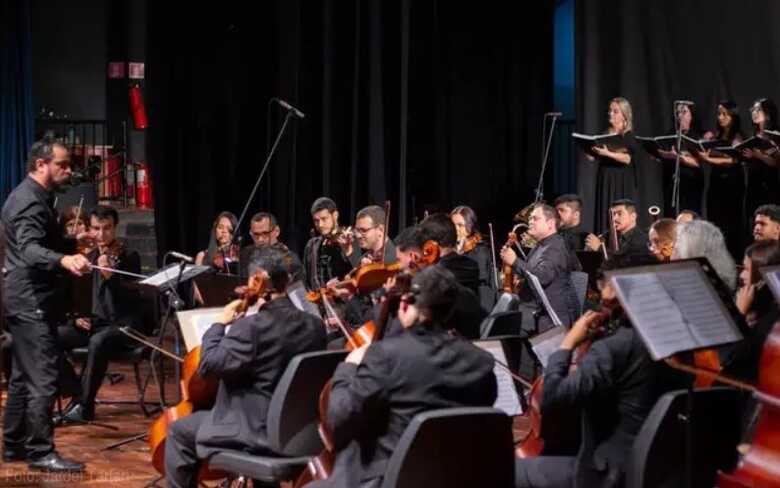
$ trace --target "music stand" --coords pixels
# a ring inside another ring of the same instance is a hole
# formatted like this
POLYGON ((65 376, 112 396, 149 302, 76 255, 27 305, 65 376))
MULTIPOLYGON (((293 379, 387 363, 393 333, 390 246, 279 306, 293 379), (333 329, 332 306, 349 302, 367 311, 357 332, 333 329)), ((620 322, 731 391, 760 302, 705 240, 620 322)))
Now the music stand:
MULTIPOLYGON (((727 295, 727 303, 723 298, 723 284, 705 257, 655 265, 609 271, 605 275, 612 285, 622 306, 653 360, 665 360, 670 366, 675 367, 674 355, 704 348, 711 348, 742 340, 737 324, 738 313, 727 295)), ((687 413, 681 419, 686 425, 686 486, 692 486, 692 473, 691 469, 692 447, 693 386, 691 381, 688 391, 687 413)))
POLYGON ((234 297, 234 292, 235 288, 246 283, 246 280, 242 280, 240 276, 231 274, 209 272, 205 272, 196 276, 194 281, 198 288, 205 307, 220 307, 229 303, 234 297))
POLYGON ((776 301, 780 304, 780 265, 773 266, 769 266, 761 268, 760 271, 765 281, 768 285, 774 296, 776 301))

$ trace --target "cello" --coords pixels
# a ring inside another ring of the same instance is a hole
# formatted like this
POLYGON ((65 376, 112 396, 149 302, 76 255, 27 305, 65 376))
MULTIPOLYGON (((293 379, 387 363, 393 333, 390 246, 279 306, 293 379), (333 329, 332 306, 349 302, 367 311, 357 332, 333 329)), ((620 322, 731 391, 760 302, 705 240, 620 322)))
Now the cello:
MULTIPOLYGON (((174 406, 165 409, 149 427, 148 440, 153 466, 161 475, 165 476, 165 442, 170 425, 176 421, 191 414, 195 411, 211 408, 215 400, 219 383, 218 379, 211 377, 203 377, 198 374, 201 355, 201 346, 194 348, 181 358, 147 341, 132 330, 125 327, 122 331, 129 336, 182 363, 181 390, 181 401, 174 406)), ((247 286, 241 288, 242 293, 240 297, 241 303, 237 310, 238 315, 246 312, 247 308, 253 305, 266 293, 267 281, 261 274, 255 274, 250 280, 247 286)), ((213 480, 227 477, 224 473, 209 470, 207 464, 203 464, 198 477, 199 480, 213 480)))

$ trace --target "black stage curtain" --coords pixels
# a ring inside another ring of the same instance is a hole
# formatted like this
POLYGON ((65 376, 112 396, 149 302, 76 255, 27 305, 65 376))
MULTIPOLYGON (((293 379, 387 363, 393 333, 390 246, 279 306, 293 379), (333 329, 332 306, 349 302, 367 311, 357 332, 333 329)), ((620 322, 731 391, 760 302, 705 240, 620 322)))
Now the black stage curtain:
MULTIPOLYGON (((645 136, 666 134, 673 123, 672 106, 674 99, 694 100, 704 130, 714 129, 716 105, 720 99, 734 99, 740 107, 743 132, 752 133, 748 108, 757 97, 769 97, 777 101, 780 94, 780 3, 775 0, 756 0, 748 2, 735 2, 727 0, 662 0, 650 2, 641 0, 579 0, 576 8, 577 116, 579 132, 602 133, 606 125, 607 101, 616 96, 624 96, 631 102, 634 113, 635 134, 645 136)), ((578 189, 585 200, 584 221, 591 224, 594 220, 592 205, 596 170, 594 165, 583 160, 578 162, 578 189)), ((644 205, 658 202, 661 174, 659 165, 651 165, 642 171, 646 190, 656 195, 644 205)))
POLYGON ((161 1, 148 6, 147 108, 150 118, 148 148, 154 191, 159 250, 179 249, 193 252, 206 246, 213 219, 221 209, 239 214, 264 162, 269 136, 273 138, 282 122, 281 109, 272 105, 270 123, 265 122, 269 98, 281 97, 305 111, 305 120, 293 121, 249 214, 263 209, 277 214, 284 238, 300 251, 311 228, 309 208, 316 196, 329 195, 341 206, 342 222, 352 222, 355 212, 367 204, 393 201, 392 235, 428 208, 450 209, 455 204, 470 204, 481 215, 483 228, 495 215, 502 236, 513 214, 531 200, 541 160, 541 117, 550 108, 552 79, 552 2, 485 2, 345 0, 316 1, 276 0, 264 2, 224 2, 185 9, 161 1))

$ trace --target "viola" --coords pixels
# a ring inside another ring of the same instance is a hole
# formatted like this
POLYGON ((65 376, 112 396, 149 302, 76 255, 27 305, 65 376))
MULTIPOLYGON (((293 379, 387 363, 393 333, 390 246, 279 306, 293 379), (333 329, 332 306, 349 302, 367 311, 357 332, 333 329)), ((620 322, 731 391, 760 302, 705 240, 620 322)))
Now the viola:
MULTIPOLYGON (((570 412, 556 412, 554 418, 547 415, 547 422, 543 423, 543 418, 541 408, 544 382, 541 374, 533 383, 529 392, 528 411, 522 415, 528 417, 530 428, 527 434, 515 451, 516 456, 520 458, 527 458, 539 456, 543 454, 559 454, 545 452, 545 447, 554 446, 565 449, 573 448, 571 438, 572 432, 578 432, 576 422, 580 417, 570 412)), ((580 344, 574 352, 570 372, 575 371, 590 348, 593 342, 614 333, 619 326, 623 312, 618 301, 602 301, 600 310, 596 312, 589 324, 589 331, 587 340, 580 344)))
MULTIPOLYGON (((522 285, 522 281, 517 287, 513 279, 513 274, 512 267, 504 264, 502 273, 503 277, 502 290, 507 293, 519 293, 522 285)), ((520 223, 516 225, 508 234, 508 238, 505 246, 512 247, 517 245, 518 241, 516 230, 519 227, 528 225, 520 223)))
POLYGON ((214 256, 211 264, 215 268, 224 271, 229 272, 228 262, 236 262, 239 260, 240 250, 239 246, 235 244, 231 244, 223 248, 218 249, 214 256))
POLYGON ((459 254, 466 254, 472 252, 483 240, 482 236, 479 232, 475 232, 469 236, 464 239, 460 247, 459 254))
MULTIPOLYGON (((148 441, 152 458, 152 465, 161 475, 165 476, 165 442, 170 425, 174 422, 191 414, 195 411, 211 408, 215 400, 219 383, 218 379, 211 377, 204 378, 198 374, 201 352, 201 347, 197 346, 187 353, 183 359, 174 357, 182 363, 181 387, 181 400, 177 405, 165 409, 149 428, 148 441)), ((267 281, 261 275, 257 274, 250 278, 247 286, 242 288, 241 303, 237 310, 239 314, 244 313, 246 309, 256 303, 260 297, 266 293, 267 281)), ((212 480, 225 478, 226 474, 210 470, 205 463, 199 474, 198 480, 212 480)))

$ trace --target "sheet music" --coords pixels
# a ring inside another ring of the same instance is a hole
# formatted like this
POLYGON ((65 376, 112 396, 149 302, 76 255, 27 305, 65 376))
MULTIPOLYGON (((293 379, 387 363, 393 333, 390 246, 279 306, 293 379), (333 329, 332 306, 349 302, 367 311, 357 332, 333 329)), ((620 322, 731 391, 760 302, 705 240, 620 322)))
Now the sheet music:
POLYGON ((182 311, 177 311, 176 313, 180 328, 187 352, 200 345, 202 341, 202 337, 212 324, 216 322, 223 309, 222 307, 214 307, 210 308, 205 308, 182 311))
MULTIPOLYGON (((140 284, 152 286, 156 287, 160 287, 170 282, 171 284, 175 283, 179 275, 179 264, 172 264, 160 270, 153 275, 139 282, 140 284)), ((186 264, 181 278, 181 282, 184 282, 191 278, 211 269, 209 266, 186 264)))
POLYGON ((320 314, 319 309, 315 304, 309 301, 306 297, 306 290, 303 285, 302 281, 297 281, 287 287, 287 295, 295 307, 300 310, 322 318, 320 314))
POLYGON ((530 272, 526 271, 524 273, 528 278, 537 297, 541 299, 544 308, 547 314, 551 319, 555 326, 560 326, 562 323, 550 303, 538 278, 530 272))
POLYGON ((720 345, 742 339, 728 311, 720 300, 697 262, 684 262, 665 265, 649 266, 606 273, 611 279, 621 303, 654 360, 665 358, 679 352, 720 345))
POLYGON ((533 351, 543 368, 546 368, 551 355, 558 350, 568 330, 565 326, 561 325, 553 328, 530 339, 529 341, 533 351))
MULTIPOLYGON (((522 407, 519 400, 517 391, 515 387, 514 380, 504 366, 495 363, 494 368, 494 373, 496 377, 498 394, 493 406, 498 409, 503 411, 510 416, 514 416, 522 414, 522 407)), ((501 341, 495 340, 491 341, 477 341, 473 343, 491 354, 495 360, 504 365, 507 364, 501 341)))

